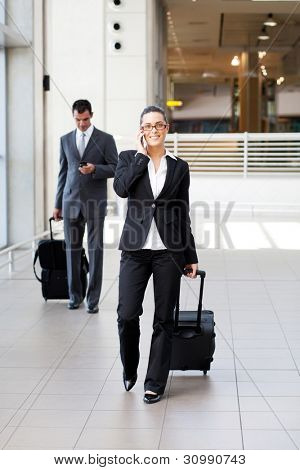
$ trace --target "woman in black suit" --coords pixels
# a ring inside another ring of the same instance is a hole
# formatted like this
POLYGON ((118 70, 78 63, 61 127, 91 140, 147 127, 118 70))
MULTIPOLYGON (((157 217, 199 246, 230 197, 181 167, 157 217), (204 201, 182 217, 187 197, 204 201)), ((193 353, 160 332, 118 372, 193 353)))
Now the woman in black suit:
POLYGON ((164 143, 169 127, 164 110, 155 106, 149 106, 143 110, 140 120, 140 129, 137 141, 137 150, 121 152, 119 158, 114 181, 114 188, 119 197, 128 198, 127 214, 119 246, 122 251, 120 267, 118 315, 121 359, 123 364, 123 381, 127 392, 136 384, 139 359, 139 339, 140 335, 139 318, 143 311, 142 304, 148 280, 153 273, 155 307, 150 355, 144 386, 145 391, 144 400, 147 404, 158 402, 164 392, 168 377, 172 344, 173 322, 173 314, 182 273, 185 268, 189 269, 187 276, 195 278, 198 260, 190 224, 189 211, 189 186, 190 180, 188 164, 165 149, 164 143))

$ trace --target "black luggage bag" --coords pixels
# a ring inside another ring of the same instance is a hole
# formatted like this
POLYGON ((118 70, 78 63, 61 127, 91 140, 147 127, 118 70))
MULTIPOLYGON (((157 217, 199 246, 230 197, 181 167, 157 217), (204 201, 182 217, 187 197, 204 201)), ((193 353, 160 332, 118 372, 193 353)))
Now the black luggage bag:
POLYGON ((174 313, 174 329, 172 345, 172 352, 170 370, 199 370, 206 374, 210 367, 215 349, 214 312, 207 310, 202 310, 202 302, 204 285, 204 281, 206 273, 197 269, 197 275, 200 275, 200 291, 198 309, 197 311, 179 311, 179 303, 180 293, 179 293, 174 313))
MULTIPOLYGON (((42 294, 45 300, 52 299, 69 299, 67 273, 66 251, 65 240, 55 240, 53 237, 52 225, 53 217, 49 218, 50 230, 50 239, 39 241, 38 247, 35 253, 33 265, 34 274, 38 280, 42 285, 42 294), (36 274, 35 265, 38 258, 42 270, 41 273, 41 278, 36 274)), ((83 297, 85 297, 87 286, 87 274, 89 270, 88 261, 86 257, 84 248, 82 248, 81 261, 81 273, 82 291, 83 297)))

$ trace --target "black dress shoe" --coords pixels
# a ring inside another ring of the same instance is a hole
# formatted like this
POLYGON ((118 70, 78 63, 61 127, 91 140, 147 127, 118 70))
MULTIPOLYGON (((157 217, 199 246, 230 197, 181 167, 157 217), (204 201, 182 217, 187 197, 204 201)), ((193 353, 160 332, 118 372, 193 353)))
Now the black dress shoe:
POLYGON ((147 393, 145 393, 143 400, 145 403, 150 404, 156 403, 161 400, 161 395, 157 394, 147 393))
POLYGON ((87 313, 94 314, 98 313, 99 312, 99 308, 98 305, 94 305, 96 306, 88 306, 87 311, 87 313))
POLYGON ((80 304, 79 302, 70 301, 68 304, 68 309, 72 310, 77 309, 79 308, 80 304))
POLYGON ((137 380, 137 374, 136 374, 130 379, 126 379, 125 371, 124 373, 123 371, 123 380, 124 386, 126 391, 130 391, 134 386, 137 380))

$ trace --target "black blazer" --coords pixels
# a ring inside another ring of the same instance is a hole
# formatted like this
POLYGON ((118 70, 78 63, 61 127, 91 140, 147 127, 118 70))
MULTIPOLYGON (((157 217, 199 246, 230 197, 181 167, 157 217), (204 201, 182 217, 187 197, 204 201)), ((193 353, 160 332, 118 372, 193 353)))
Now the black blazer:
POLYGON ((156 200, 153 195, 147 168, 150 158, 131 149, 120 153, 114 180, 114 189, 121 198, 128 198, 127 214, 120 241, 119 249, 129 251, 143 249, 152 221, 154 217, 160 236, 167 249, 178 252, 183 252, 186 263, 198 263, 194 239, 192 234, 189 213, 189 188, 190 180, 188 164, 179 158, 175 160, 167 155, 167 173, 164 187, 156 200))

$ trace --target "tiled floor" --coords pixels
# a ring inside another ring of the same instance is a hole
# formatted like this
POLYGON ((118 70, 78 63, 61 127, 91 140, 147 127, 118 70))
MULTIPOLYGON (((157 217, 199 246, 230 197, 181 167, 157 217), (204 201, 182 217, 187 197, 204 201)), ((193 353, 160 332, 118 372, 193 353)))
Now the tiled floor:
MULTIPOLYGON (((4 268, 0 273, 0 447, 4 449, 269 449, 300 449, 300 252, 295 249, 279 248, 263 248, 258 245, 246 249, 199 249, 200 267, 207 271, 204 305, 215 311, 217 327, 217 347, 211 372, 206 376, 196 372, 171 372, 164 400, 150 407, 143 403, 143 380, 147 362, 153 310, 152 287, 148 288, 142 322, 141 357, 138 382, 130 393, 124 391, 121 376, 122 369, 119 357, 116 318, 119 252, 115 249, 106 249, 102 300, 99 315, 88 315, 83 307, 76 311, 67 311, 65 302, 43 301, 38 282, 34 279, 29 256, 16 264, 16 271, 10 278, 4 268)), ((196 308, 199 280, 183 281, 181 307, 196 308)))

